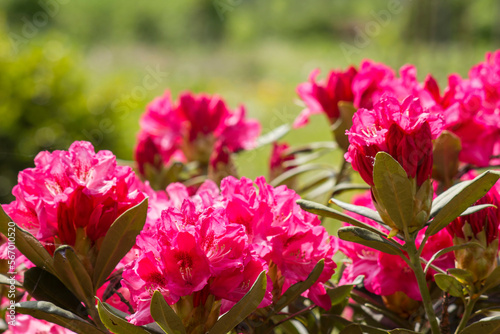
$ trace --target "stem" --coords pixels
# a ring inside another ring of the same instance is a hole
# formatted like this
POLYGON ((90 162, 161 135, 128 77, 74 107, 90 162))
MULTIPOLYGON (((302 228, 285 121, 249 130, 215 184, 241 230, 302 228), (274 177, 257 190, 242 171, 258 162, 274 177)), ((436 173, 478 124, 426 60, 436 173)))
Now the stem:
POLYGON ((408 254, 410 258, 410 265, 415 274, 421 295, 426 314, 430 324, 431 328, 433 334, 439 334, 441 333, 438 321, 435 313, 433 308, 432 301, 429 290, 427 285, 426 278, 421 265, 419 255, 415 245, 415 241, 411 239, 406 241, 405 245, 409 246, 408 247, 408 254))
POLYGON ((457 334, 461 332, 466 326, 472 313, 473 309, 478 298, 475 298, 469 297, 465 306, 465 311, 461 320, 458 327, 457 328, 455 333, 457 334))

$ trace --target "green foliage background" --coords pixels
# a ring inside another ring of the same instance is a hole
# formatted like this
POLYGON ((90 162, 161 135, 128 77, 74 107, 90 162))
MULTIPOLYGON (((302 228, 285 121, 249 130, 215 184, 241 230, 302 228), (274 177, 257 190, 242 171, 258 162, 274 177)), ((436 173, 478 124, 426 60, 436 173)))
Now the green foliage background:
MULTIPOLYGON (((121 159, 131 159, 140 115, 149 101, 170 88, 174 97, 183 90, 224 95, 231 107, 244 103, 250 116, 262 120, 264 132, 294 119, 301 109, 296 103, 295 86, 306 80, 311 70, 321 68, 324 73, 331 68, 344 68, 368 57, 396 68, 408 63, 416 64, 421 80, 428 73, 433 73, 444 86, 448 74, 454 72, 465 75, 470 67, 483 59, 484 53, 500 47, 500 2, 493 0, 464 1, 368 0, 357 1, 297 0, 174 0, 170 1, 98 0, 3 0, 0 5, 0 191, 0 202, 6 203, 13 199, 10 193, 18 171, 33 165, 33 157, 41 150, 65 149, 75 140, 91 140, 98 149, 110 149, 121 159), (153 88, 140 90, 152 68, 166 74, 153 88), (352 47, 348 57, 341 45, 352 47), (398 14, 389 9, 399 4, 398 14)), ((293 144, 330 139, 322 116, 317 116, 307 128, 294 131, 285 138, 293 144)), ((238 158, 242 174, 253 177, 267 173, 268 147, 255 152, 245 153, 238 158)))

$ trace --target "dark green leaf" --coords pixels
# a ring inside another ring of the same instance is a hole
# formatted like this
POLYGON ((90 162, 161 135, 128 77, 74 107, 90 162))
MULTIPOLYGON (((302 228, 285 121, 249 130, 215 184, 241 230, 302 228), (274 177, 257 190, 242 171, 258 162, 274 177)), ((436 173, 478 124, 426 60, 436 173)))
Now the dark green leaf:
POLYGON ((125 212, 113 222, 105 236, 96 260, 92 282, 96 290, 102 285, 115 268, 120 261, 136 243, 136 238, 143 228, 145 223, 148 206, 147 197, 139 204, 131 208, 125 212))
POLYGON ((375 158, 375 162, 373 171, 374 193, 378 203, 383 206, 392 220, 401 231, 404 226, 409 226, 413 219, 414 203, 414 195, 413 186, 405 171, 397 161, 392 158, 392 156, 385 152, 378 152, 375 158))
POLYGON ((347 299, 349 298, 351 292, 355 285, 349 284, 347 285, 342 285, 337 287, 333 289, 328 289, 327 292, 330 297, 332 304, 332 306, 339 304, 343 302, 347 299))
POLYGON ((328 217, 336 219, 364 229, 368 230, 381 236, 385 236, 385 234, 379 230, 372 226, 362 222, 348 215, 336 210, 320 204, 310 201, 299 199, 297 202, 302 209, 309 212, 316 214, 320 216, 328 217))
POLYGON ((94 291, 91 278, 84 266, 76 254, 73 248, 69 246, 60 246, 54 253, 54 265, 57 276, 72 293, 78 298, 85 303, 87 307, 93 307, 94 303, 94 291))
POLYGON ((313 270, 309 275, 305 281, 298 282, 288 288, 286 292, 282 295, 276 304, 273 311, 278 312, 291 303, 297 299, 302 293, 308 289, 317 281, 321 274, 323 270, 324 266, 324 258, 316 264, 313 270))
POLYGON ((486 334, 496 334, 500 333, 500 320, 493 320, 489 321, 478 321, 467 327, 462 331, 461 330, 460 334, 479 334, 477 333, 486 334))
POLYGON ((152 298, 150 309, 151 315, 157 324, 168 334, 185 334, 186 330, 181 320, 178 316, 173 310, 166 302, 163 296, 159 291, 155 291, 152 298))
POLYGON ((452 221, 465 211, 468 207, 472 205, 486 194, 496 182, 500 176, 499 172, 487 171, 470 181, 465 181, 449 189, 434 200, 432 205, 431 216, 435 218, 433 219, 426 231, 426 235, 431 236, 437 233, 448 225, 452 221))
POLYGON ((436 283, 440 289, 446 292, 455 297, 463 297, 463 288, 461 284, 457 279, 452 276, 444 274, 435 274, 434 277, 436 283))
POLYGON ((331 197, 330 202, 335 204, 341 208, 348 211, 356 213, 364 217, 368 218, 377 222, 377 223, 385 225, 377 211, 371 209, 363 206, 360 206, 346 203, 331 197))
POLYGON ((226 313, 220 317, 209 332, 209 334, 226 334, 241 322, 250 314, 255 311, 263 299, 266 291, 267 285, 266 272, 262 271, 247 294, 226 313))
POLYGON ((338 230, 338 235, 340 239, 348 241, 355 242, 386 253, 394 255, 398 255, 402 254, 401 250, 392 243, 383 237, 379 235, 365 229, 353 226, 346 226, 348 227, 343 227, 338 230))
POLYGON ((130 323, 125 319, 118 316, 111 311, 106 303, 102 303, 99 300, 97 306, 100 318, 102 322, 112 333, 119 334, 150 334, 150 332, 143 328, 134 325, 130 323))
POLYGON ((48 301, 59 307, 72 312, 83 318, 87 318, 88 315, 85 308, 80 301, 57 277, 46 271, 38 267, 34 267, 27 270, 24 274, 24 288, 28 291, 30 295, 40 301, 48 301))
MULTIPOLYGON (((45 268, 54 274, 53 259, 47 251, 33 235, 21 228, 16 223, 15 230, 15 242, 16 248, 32 262, 37 266, 45 268)), ((0 205, 0 232, 6 236, 8 236, 12 231, 8 223, 13 221, 10 218, 4 211, 0 205)))
POLYGON ((68 311, 62 309, 49 302, 43 301, 29 301, 16 304, 16 311, 23 314, 27 314, 39 319, 48 321, 69 329, 79 334, 101 334, 105 333, 76 315, 68 311))
POLYGON ((497 266, 492 272, 486 279, 483 287, 484 291, 488 291, 488 290, 497 286, 500 284, 500 266, 497 266))

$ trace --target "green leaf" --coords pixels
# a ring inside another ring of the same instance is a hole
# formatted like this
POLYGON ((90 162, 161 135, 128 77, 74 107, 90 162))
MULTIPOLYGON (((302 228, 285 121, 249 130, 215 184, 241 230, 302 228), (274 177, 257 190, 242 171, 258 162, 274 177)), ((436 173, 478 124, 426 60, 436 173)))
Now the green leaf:
POLYGON ((332 195, 336 195, 345 191, 356 190, 369 190, 370 188, 371 187, 365 184, 359 184, 345 183, 341 183, 334 187, 332 191, 332 195))
POLYGON ((54 265, 57 276, 72 293, 78 298, 85 303, 87 307, 94 307, 94 291, 91 278, 87 271, 72 247, 68 246, 62 246, 54 251, 54 265))
POLYGON ((4 211, 0 204, 0 232, 6 236, 12 233, 12 229, 15 228, 15 245, 18 250, 37 266, 45 268, 54 274, 53 260, 51 256, 38 240, 31 234, 17 225, 14 227, 9 226, 9 222, 13 222, 4 211))
POLYGON ((483 246, 478 243, 474 242, 468 242, 464 244, 451 246, 440 250, 433 255, 429 260, 426 265, 424 271, 426 274, 428 270, 433 261, 434 261, 441 256, 449 252, 462 249, 473 247, 479 247, 484 248, 483 246))
POLYGON ((255 311, 263 299, 264 298, 267 286, 266 272, 262 271, 247 294, 226 313, 220 317, 218 321, 214 325, 209 332, 209 334, 225 334, 230 331, 241 322, 250 314, 255 311))
POLYGON ((282 295, 274 307, 273 312, 278 312, 291 303, 297 299, 302 293, 308 289, 317 281, 321 274, 324 268, 324 259, 321 259, 315 266, 312 271, 308 276, 306 280, 301 282, 298 282, 288 288, 286 292, 282 295))
POLYGON ((34 267, 27 270, 24 274, 24 287, 29 293, 32 296, 39 301, 48 301, 59 307, 72 312, 83 318, 87 318, 88 315, 85 308, 80 301, 57 277, 46 271, 38 267, 34 267))
POLYGON ((102 303, 99 299, 97 307, 99 314, 99 316, 102 322, 112 333, 119 334, 150 334, 150 332, 143 328, 134 325, 130 323, 125 319, 118 316, 111 311, 106 303, 102 303))
POLYGON ((474 279, 473 275, 470 271, 463 269, 455 268, 451 268, 447 270, 449 274, 456 278, 457 280, 463 284, 472 284, 474 283, 474 279))
POLYGON ((95 290, 101 286, 112 272, 120 261, 136 243, 136 238, 143 228, 145 223, 148 206, 147 197, 139 204, 126 211, 113 222, 105 236, 98 254, 94 268, 94 272, 92 280, 95 290))
POLYGON ((495 205, 491 204, 480 204, 482 205, 478 205, 472 206, 465 210, 460 216, 464 216, 472 214, 482 210, 489 207, 497 208, 495 205))
POLYGON ((376 222, 385 226, 385 224, 377 211, 371 209, 366 207, 362 206, 355 205, 343 202, 334 198, 330 198, 330 203, 333 203, 345 210, 356 213, 362 216, 370 219, 376 221, 376 222))
POLYGON ((0 284, 11 286, 12 285, 19 288, 22 288, 23 286, 21 283, 14 279, 12 279, 9 277, 3 274, 0 274, 0 284))
POLYGON ((57 306, 47 301, 29 301, 16 304, 16 311, 23 314, 27 314, 32 316, 35 318, 48 321, 69 329, 79 334, 101 334, 105 333, 76 315, 57 306))
POLYGON ((436 283, 440 289, 446 292, 455 297, 463 297, 463 288, 461 284, 457 279, 452 276, 451 276, 444 274, 439 274, 439 273, 434 275, 434 278, 436 283))
POLYGON ((483 287, 483 291, 488 291, 488 290, 497 286, 500 284, 500 266, 497 266, 486 279, 483 287))
POLYGON ((406 329, 395 329, 388 332, 391 334, 419 334, 419 333, 406 329))
POLYGON ((475 334, 479 333, 484 334, 496 334, 500 332, 500 320, 491 320, 489 321, 478 321, 467 327, 462 331, 458 334, 475 334))
POLYGON ((181 320, 178 316, 165 300, 163 296, 159 291, 155 291, 152 298, 150 309, 151 315, 157 324, 168 334, 186 334, 186 330, 181 320))
POLYGON ((355 242, 386 253, 394 255, 401 255, 402 251, 391 242, 377 234, 362 228, 357 227, 353 226, 346 226, 348 227, 343 227, 338 230, 338 235, 340 239, 348 241, 355 242))
POLYGON ((431 236, 437 233, 448 225, 452 221, 465 211, 469 207, 486 194, 497 181, 500 176, 499 172, 487 171, 470 181, 465 181, 449 189, 435 199, 432 204, 431 217, 434 217, 426 231, 426 236, 431 236))
POLYGON ((397 161, 392 158, 392 156, 385 152, 378 152, 375 158, 375 162, 373 172, 373 179, 375 191, 374 194, 379 204, 383 206, 392 220, 401 231, 404 226, 410 226, 413 218, 414 200, 413 186, 405 171, 397 161))
POLYGON ((355 285, 351 284, 346 284, 348 285, 342 285, 337 287, 333 289, 327 289, 327 292, 330 297, 333 306, 337 305, 343 302, 347 299, 349 298, 351 292, 355 285))
POLYGON ((304 210, 321 216, 333 218, 370 231, 377 234, 381 236, 385 236, 385 234, 379 230, 372 226, 362 222, 348 215, 334 209, 328 207, 321 204, 306 200, 300 199, 296 203, 304 210))

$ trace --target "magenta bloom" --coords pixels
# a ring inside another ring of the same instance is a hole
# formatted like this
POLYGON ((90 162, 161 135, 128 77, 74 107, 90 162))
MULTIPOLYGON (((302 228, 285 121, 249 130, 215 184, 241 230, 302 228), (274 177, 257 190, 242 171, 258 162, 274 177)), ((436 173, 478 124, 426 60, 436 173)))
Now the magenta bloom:
POLYGON ((343 101, 352 102, 354 98, 351 86, 354 78, 357 72, 354 67, 349 67, 345 72, 341 71, 331 71, 328 75, 327 79, 323 82, 316 82, 316 78, 319 73, 318 68, 310 73, 309 82, 300 84, 297 88, 297 92, 299 96, 305 103, 306 107, 294 122, 294 127, 297 128, 307 125, 310 115, 314 114, 323 113, 327 116, 332 125, 340 117, 338 106, 338 102, 343 101))
POLYGON ((150 223, 137 239, 139 257, 124 268, 123 284, 130 291, 131 303, 136 312, 129 318, 133 323, 144 324, 152 321, 148 309, 153 290, 159 290, 170 305, 191 297, 195 307, 204 305, 210 296, 221 302, 221 312, 225 312, 244 296, 260 273, 272 266, 280 278, 276 283, 268 278, 268 290, 261 307, 269 306, 274 297, 279 298, 288 287, 299 281, 305 280, 319 260, 325 259, 325 268, 320 278, 304 295, 322 307, 329 308, 331 303, 323 284, 333 275, 336 266, 332 259, 336 247, 316 216, 302 210, 295 202, 299 198, 297 194, 283 186, 274 188, 267 184, 263 178, 258 178, 255 183, 247 178, 239 179, 228 177, 222 180, 220 194, 212 182, 204 183, 193 196, 189 196, 186 187, 180 184, 171 184, 167 189, 168 197, 159 196, 160 201, 152 206, 156 218, 158 205, 166 205, 159 218, 150 223), (278 284, 279 290, 274 292, 273 284, 278 284), (279 294, 273 297, 271 292, 279 294))
POLYGON ((209 163, 216 165, 215 159, 221 160, 216 156, 212 157, 212 151, 218 148, 219 152, 233 153, 243 149, 252 148, 255 144, 255 140, 260 133, 260 125, 257 121, 245 119, 245 110, 243 105, 232 112, 221 98, 217 96, 202 95, 194 95, 188 92, 181 94, 177 102, 171 102, 169 91, 164 96, 156 99, 149 105, 140 122, 141 130, 138 136, 138 143, 135 150, 135 158, 138 163, 140 172, 144 175, 146 163, 158 170, 164 165, 168 165, 173 161, 189 162, 197 161, 205 165, 209 163))
MULTIPOLYGON (((367 290, 381 296, 388 296, 398 292, 403 292, 409 297, 415 300, 422 300, 414 273, 406 263, 399 256, 384 253, 356 243, 339 240, 339 250, 343 252, 351 261, 347 266, 342 278, 340 284, 350 283, 360 275, 365 275, 364 285, 367 290)), ((423 249, 422 257, 428 260, 435 253, 440 250, 453 245, 451 238, 445 231, 442 231, 429 238, 423 249)), ((437 259, 434 264, 444 270, 454 267, 454 260, 452 252, 447 254, 437 259)), ((374 209, 371 199, 371 195, 369 191, 362 195, 358 196, 353 200, 353 204, 368 207, 374 209)), ((348 212, 348 214, 387 233, 388 231, 374 222, 357 214, 348 212)), ((417 248, 424 237, 425 229, 420 231, 417 240, 417 248)), ((432 281, 434 273, 431 269, 427 276, 427 280, 432 281)))
POLYGON ((348 151, 345 155, 346 160, 352 163, 353 167, 369 185, 373 185, 373 166, 376 153, 383 151, 388 153, 401 164, 410 178, 416 179, 418 187, 432 175, 432 140, 436 138, 442 129, 441 120, 436 116, 423 111, 418 99, 409 96, 401 105, 395 98, 387 97, 382 99, 375 105, 373 110, 359 109, 354 115, 352 128, 347 132, 350 144, 348 151))
POLYGON ((73 142, 68 151, 40 152, 35 158, 35 168, 29 168, 19 173, 18 184, 13 189, 13 194, 17 197, 15 201, 3 207, 7 214, 20 226, 26 229, 44 244, 49 251, 53 251, 57 246, 62 244, 75 245, 75 237, 78 230, 83 230, 91 245, 98 244, 116 218, 124 212, 142 201, 146 197, 139 189, 140 185, 133 171, 128 167, 117 166, 115 156, 109 151, 100 151, 96 154, 91 144, 87 142, 73 142))

